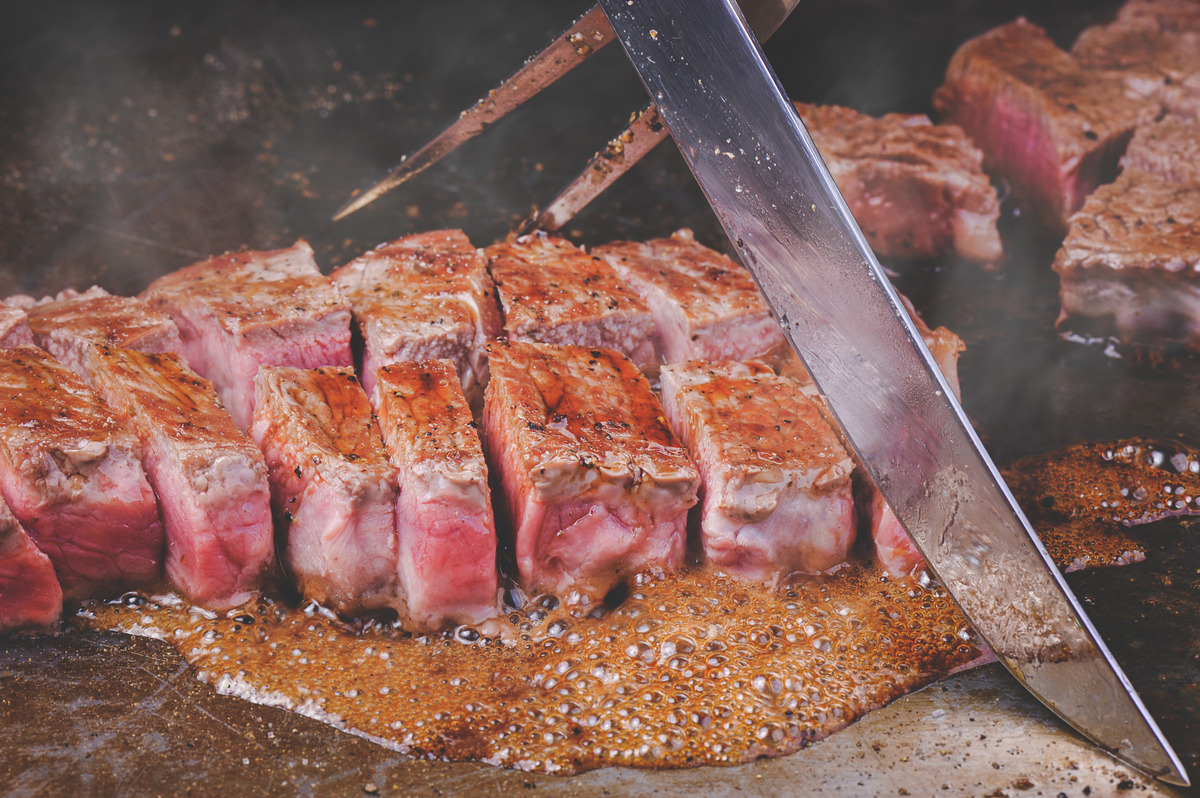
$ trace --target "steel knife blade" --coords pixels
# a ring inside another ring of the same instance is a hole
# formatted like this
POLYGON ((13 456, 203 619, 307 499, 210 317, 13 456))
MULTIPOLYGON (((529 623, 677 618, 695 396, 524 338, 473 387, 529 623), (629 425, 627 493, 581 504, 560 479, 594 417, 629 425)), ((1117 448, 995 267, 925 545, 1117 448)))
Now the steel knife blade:
POLYGON ((1113 755, 1167 782, 1188 784, 1184 768, 1046 553, 973 430, 878 263, 734 0, 599 0, 613 28, 720 221, 841 426, 843 434, 940 581, 1005 666, 1034 695, 1070 725, 1113 755))

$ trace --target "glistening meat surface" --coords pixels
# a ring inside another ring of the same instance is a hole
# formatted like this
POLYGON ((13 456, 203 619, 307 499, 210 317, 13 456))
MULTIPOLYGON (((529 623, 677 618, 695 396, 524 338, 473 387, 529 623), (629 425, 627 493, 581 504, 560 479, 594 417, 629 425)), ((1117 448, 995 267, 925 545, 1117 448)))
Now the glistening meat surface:
POLYGON ((157 494, 166 532, 166 573, 172 584, 191 602, 214 609, 226 609, 245 603, 256 593, 274 566, 274 543, 266 468, 261 451, 238 429, 217 398, 213 385, 188 368, 176 354, 152 354, 95 344, 89 348, 85 365, 96 390, 136 433, 144 447, 146 472, 157 494))
POLYGON ((61 588, 50 559, 37 548, 1 496, 0 499, 0 635, 21 630, 51 630, 61 618, 63 600, 61 588))
POLYGON ((573 590, 597 598, 641 569, 676 567, 684 557, 687 512, 696 502, 700 476, 666 421, 663 409, 644 376, 619 352, 602 349, 501 341, 490 345, 492 372, 484 408, 484 439, 490 462, 500 471, 507 519, 512 527, 519 580, 527 589, 565 594, 573 590))

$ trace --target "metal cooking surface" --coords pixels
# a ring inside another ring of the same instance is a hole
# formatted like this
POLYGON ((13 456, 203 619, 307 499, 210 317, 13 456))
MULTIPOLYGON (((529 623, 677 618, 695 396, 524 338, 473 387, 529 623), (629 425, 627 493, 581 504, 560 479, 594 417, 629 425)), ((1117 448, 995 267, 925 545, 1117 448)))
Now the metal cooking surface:
MULTIPOLYGON (((502 236, 537 203, 547 201, 646 99, 631 68, 612 47, 490 131, 404 187, 336 226, 327 219, 352 190, 371 182, 567 24, 587 4, 554 0, 507 4, 470 3, 86 3, 30 4, 6 15, 0 45, 0 293, 42 293, 97 283, 120 294, 140 291, 153 277, 224 249, 282 246, 306 236, 326 271, 385 239, 440 226, 462 226, 478 245, 502 236)), ((1129 786, 1144 794, 1176 794, 1145 781, 1068 733, 995 666, 960 676, 897 702, 798 755, 737 768, 666 772, 604 770, 566 779, 497 770, 487 766, 418 762, 300 716, 212 694, 165 644, 115 635, 76 634, 54 639, 0 642, 0 792, 14 795, 183 793, 363 794, 369 786, 406 793, 700 794, 830 792, 873 794, 1107 794, 1129 786)), ((951 262, 905 267, 897 281, 932 323, 950 326, 968 342, 961 366, 965 405, 999 464, 1081 440, 1138 434, 1195 440, 1200 394, 1194 361, 1151 370, 1054 337, 1057 282, 1048 267, 1054 247, 1032 241, 1023 222, 1008 213, 1003 222, 1010 262, 998 274, 951 262)), ((951 53, 964 38, 1022 13, 1047 27, 1062 45, 1118 2, 988 2, 890 3, 883 0, 806 0, 765 49, 793 99, 846 104, 871 113, 924 110, 951 53)), ((1171 521, 1141 531, 1150 548, 1146 564, 1071 579, 1099 627, 1193 773, 1200 770, 1196 652, 1197 583, 1196 525, 1171 521)), ((718 226, 671 144, 663 146, 566 229, 582 243, 662 235, 686 224, 706 243, 723 247, 718 226)))

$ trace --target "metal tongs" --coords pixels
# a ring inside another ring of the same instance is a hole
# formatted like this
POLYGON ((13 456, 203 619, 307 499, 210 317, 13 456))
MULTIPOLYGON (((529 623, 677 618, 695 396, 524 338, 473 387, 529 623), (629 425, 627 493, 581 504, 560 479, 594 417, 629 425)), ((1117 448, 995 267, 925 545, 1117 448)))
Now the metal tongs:
POLYGON ((1100 747, 1168 783, 1189 784, 1184 768, 1056 568, 994 466, 875 257, 754 37, 775 31, 797 0, 704 0, 599 0, 600 4, 442 134, 338 213, 342 217, 413 175, 616 37, 657 105, 647 108, 531 225, 549 230, 560 226, 669 131, 738 252, 839 423, 844 436, 937 577, 999 659, 1033 695, 1100 747))
MULTIPOLYGON (((412 178, 489 127, 586 60, 614 39, 614 32, 601 6, 595 5, 520 68, 460 115, 456 120, 422 147, 405 157, 380 180, 354 196, 333 215, 335 221, 357 211, 412 178)), ((604 146, 571 183, 540 211, 528 218, 518 232, 559 230, 597 196, 669 135, 653 102, 631 116, 628 126, 604 146)), ((741 0, 741 10, 760 41, 769 38, 790 14, 800 0, 741 0)))

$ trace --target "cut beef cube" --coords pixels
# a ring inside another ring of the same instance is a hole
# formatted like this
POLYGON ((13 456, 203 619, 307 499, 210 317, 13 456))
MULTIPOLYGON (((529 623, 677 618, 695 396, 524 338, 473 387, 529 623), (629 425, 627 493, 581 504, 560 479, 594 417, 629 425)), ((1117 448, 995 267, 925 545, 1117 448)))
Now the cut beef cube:
POLYGON ((85 365, 98 394, 133 428, 143 444, 146 473, 158 496, 166 535, 166 576, 187 600, 214 609, 234 608, 252 598, 274 566, 274 543, 266 465, 261 452, 237 427, 219 401, 213 385, 186 366, 178 355, 145 353, 102 345, 89 345, 85 365))
POLYGON ((387 459, 370 404, 351 368, 300 369, 287 367, 260 368, 256 383, 256 405, 252 435, 265 454, 269 469, 273 507, 279 523, 283 562, 302 594, 340 612, 352 614, 396 605, 397 588, 395 512, 396 490, 395 471, 387 459))
POLYGON ((1113 184, 1099 188, 1071 220, 1070 230, 1052 265, 1060 277, 1060 326, 1086 333, 1115 334, 1122 343, 1151 346, 1176 343, 1200 352, 1200 184, 1178 185, 1156 174, 1129 168, 1113 184))
POLYGON ((706 558, 715 566, 771 586, 793 572, 818 573, 843 563, 855 538, 855 513, 851 477, 854 464, 815 402, 804 394, 797 383, 758 364, 694 361, 664 366, 661 372, 663 402, 669 422, 686 444, 700 470, 703 487, 700 539, 706 558))
POLYGON ((1184 185, 1200 185, 1200 121, 1173 115, 1168 115, 1160 120, 1150 124, 1139 126, 1121 160, 1122 170, 1141 170, 1158 174, 1170 181, 1184 185))
POLYGON ((1160 32, 1183 33, 1200 33, 1200 4, 1194 0, 1128 0, 1117 12, 1117 22, 1124 25, 1145 28, 1160 32))
POLYGON ((0 493, 38 546, 52 560, 66 599, 103 598, 115 592, 152 585, 160 576, 163 551, 163 532, 155 496, 143 471, 140 445, 134 434, 120 424, 106 404, 83 381, 36 346, 26 346, 0 350, 0 493))
POLYGON ((475 407, 480 406, 487 375, 486 342, 501 333, 502 321, 486 259, 459 230, 443 230, 404 237, 381 246, 333 272, 332 277, 350 304, 365 344, 362 368, 363 388, 372 395, 377 368, 398 361, 449 359, 455 363, 464 391, 475 407))
POLYGON ((521 583, 530 590, 563 593, 573 590, 597 599, 642 568, 674 568, 685 556, 687 510, 696 503, 700 477, 664 417, 664 412, 646 380, 628 358, 613 350, 500 341, 490 345, 492 372, 484 408, 484 439, 490 461, 500 472, 507 509, 514 532, 516 561, 521 583))
POLYGON ((944 84, 935 91, 933 103, 945 122, 959 125, 984 153, 984 168, 1008 180, 1018 201, 1037 216, 1038 224, 1052 231, 1065 230, 1067 218, 1097 186, 1114 178, 1117 162, 1137 124, 1154 118, 1159 104, 1129 97, 1122 83, 1087 71, 1071 56, 1056 46, 1041 28, 1020 18, 966 42, 951 59, 944 84))
POLYGON ((696 359, 719 360, 741 360, 780 355, 787 345, 779 324, 775 321, 751 276, 743 267, 727 257, 696 242, 690 230, 683 229, 664 239, 657 239, 644 243, 628 241, 611 243, 594 249, 592 254, 608 263, 629 286, 644 298, 653 311, 656 330, 656 345, 664 362, 671 363, 696 359))
POLYGON ((538 233, 496 244, 485 250, 505 316, 504 328, 510 340, 609 348, 615 349, 630 357, 639 368, 654 368, 659 358, 653 344, 654 318, 647 304, 623 282, 609 265, 600 258, 590 256, 563 238, 538 233))
POLYGON ((305 368, 352 365, 350 346, 350 309, 332 282, 318 271, 311 247, 302 240, 290 248, 274 251, 248 251, 223 255, 200 262, 155 280, 141 296, 153 307, 169 314, 178 324, 182 340, 181 352, 190 367, 214 383, 222 400, 240 429, 248 430, 252 418, 255 376, 260 365, 279 365, 305 368))
POLYGON ((957 125, 935 125, 925 115, 889 114, 877 119, 844 107, 796 104, 797 110, 869 244, 881 258, 922 259, 951 255, 983 263, 999 262, 1003 253, 997 225, 1000 207, 995 189, 982 168, 983 154, 957 125))
POLYGON ((23 630, 49 630, 56 626, 61 617, 63 604, 62 590, 50 559, 37 548, 4 501, 0 497, 0 635, 23 630))
POLYGON ((396 511, 399 575, 405 593, 409 620, 418 628, 437 628, 449 623, 476 623, 496 613, 498 605, 497 538, 488 482, 488 475, 478 431, 452 362, 443 360, 399 363, 383 367, 377 372, 376 403, 388 455, 399 472, 400 491, 396 511))
POLYGON ((9 348, 34 342, 32 332, 28 324, 27 312, 23 309, 0 304, 0 348, 9 348))
POLYGON ((112 296, 100 288, 94 287, 83 293, 39 304, 29 310, 28 319, 37 344, 73 371, 87 379, 84 361, 89 343, 96 343, 154 353, 179 351, 181 344, 178 327, 167 314, 151 309, 141 298, 112 296))
POLYGON ((1109 25, 1094 26, 1083 31, 1072 48, 1072 54, 1085 68, 1123 83, 1132 95, 1163 106, 1166 110, 1200 119, 1200 32, 1182 35, 1161 30, 1142 24, 1132 24, 1119 20, 1109 25))

